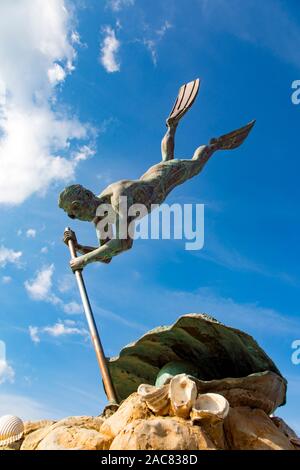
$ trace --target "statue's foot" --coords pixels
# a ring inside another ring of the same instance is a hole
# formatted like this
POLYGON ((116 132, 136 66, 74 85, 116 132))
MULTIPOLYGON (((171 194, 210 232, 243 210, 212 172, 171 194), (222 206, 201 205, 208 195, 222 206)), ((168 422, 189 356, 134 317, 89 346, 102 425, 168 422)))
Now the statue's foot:
POLYGON ((166 121, 167 126, 170 128, 178 126, 179 121, 190 108, 193 104, 197 96, 200 84, 200 79, 195 80, 181 86, 176 100, 172 110, 166 121))
POLYGON ((214 146, 216 150, 228 150, 236 148, 240 146, 248 136, 250 132, 255 124, 255 119, 245 126, 241 128, 224 135, 223 135, 218 138, 213 138, 210 142, 210 146, 214 146))

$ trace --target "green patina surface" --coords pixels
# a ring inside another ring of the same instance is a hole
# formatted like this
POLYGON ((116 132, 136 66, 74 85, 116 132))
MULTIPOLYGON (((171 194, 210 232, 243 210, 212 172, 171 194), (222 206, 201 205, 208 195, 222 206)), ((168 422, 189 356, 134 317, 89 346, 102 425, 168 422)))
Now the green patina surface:
POLYGON ((123 400, 136 390, 141 383, 155 384, 159 371, 170 362, 186 361, 187 366, 187 372, 202 380, 211 380, 229 377, 237 378, 244 377, 257 372, 271 371, 281 376, 280 372, 273 362, 251 336, 239 330, 226 326, 204 314, 189 314, 181 317, 171 326, 159 327, 148 332, 135 342, 123 348, 117 358, 111 358, 109 362, 109 368, 119 400, 123 400))

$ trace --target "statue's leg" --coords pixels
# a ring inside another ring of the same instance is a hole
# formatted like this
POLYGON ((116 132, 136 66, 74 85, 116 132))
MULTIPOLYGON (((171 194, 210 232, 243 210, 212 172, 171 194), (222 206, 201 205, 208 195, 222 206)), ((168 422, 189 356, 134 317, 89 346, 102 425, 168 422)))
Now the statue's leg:
POLYGON ((168 129, 165 135, 162 140, 161 145, 162 160, 164 161, 173 160, 174 158, 175 139, 175 135, 177 127, 177 124, 170 127, 168 127, 168 129))
POLYGON ((217 149, 215 146, 207 145, 203 145, 199 147, 198 147, 194 153, 194 154, 191 160, 185 160, 186 164, 189 168, 189 178, 190 178, 199 174, 205 165, 213 154, 217 149))
POLYGON ((179 90, 178 95, 175 102, 170 114, 167 119, 166 122, 168 129, 162 141, 161 146, 162 160, 165 161, 174 160, 175 135, 176 129, 180 120, 190 108, 194 102, 198 93, 199 88, 200 84, 200 79, 195 80, 181 86, 179 90))
POLYGON ((256 121, 251 121, 250 123, 243 127, 231 132, 221 136, 217 138, 213 138, 208 145, 204 145, 197 148, 192 158, 191 163, 191 177, 198 174, 202 169, 205 164, 213 154, 216 150, 229 150, 234 149, 240 146, 245 140, 252 129, 256 121))
POLYGON ((212 139, 208 145, 203 145, 197 148, 191 160, 175 160, 169 164, 166 172, 165 183, 165 194, 168 194, 174 187, 199 174, 207 162, 217 150, 230 150, 239 147, 247 137, 256 122, 252 120, 249 124, 241 128, 217 138, 212 139))

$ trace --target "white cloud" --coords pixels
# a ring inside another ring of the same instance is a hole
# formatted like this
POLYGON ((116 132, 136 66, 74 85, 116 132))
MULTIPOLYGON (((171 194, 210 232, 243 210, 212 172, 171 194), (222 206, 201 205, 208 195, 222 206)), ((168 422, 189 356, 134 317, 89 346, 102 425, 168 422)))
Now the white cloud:
POLYGON ((120 41, 116 37, 115 31, 109 26, 103 27, 104 38, 101 45, 100 57, 100 61, 107 72, 111 73, 120 71, 120 63, 117 56, 120 46, 120 41))
POLYGON ((13 383, 14 381, 15 374, 14 370, 8 363, 6 359, 6 349, 4 341, 0 341, 0 385, 6 382, 8 382, 13 383))
POLYGON ((64 305, 63 309, 65 313, 70 314, 78 314, 83 313, 83 306, 78 303, 74 301, 73 301, 64 305))
MULTIPOLYGON (((168 21, 166 20, 159 29, 153 32, 149 33, 141 39, 136 39, 135 42, 141 43, 147 48, 150 53, 152 60, 153 63, 156 67, 158 60, 157 48, 159 43, 163 38, 169 29, 172 28, 172 24, 168 21)), ((148 25, 146 25, 146 30, 150 29, 148 25)))
POLYGON ((0 268, 5 266, 9 263, 15 264, 19 264, 22 253, 21 251, 15 251, 12 249, 6 248, 4 245, 0 246, 0 268))
POLYGON ((113 11, 117 12, 121 10, 122 8, 126 7, 133 6, 135 2, 135 0, 108 0, 107 2, 107 6, 111 8, 113 11))
POLYGON ((45 246, 41 248, 41 253, 43 254, 47 254, 48 252, 48 248, 49 247, 45 246))
POLYGON ((66 73, 65 69, 61 66, 59 64, 55 63, 52 68, 51 67, 48 71, 48 76, 50 83, 55 85, 56 84, 59 82, 64 81, 66 77, 66 73))
POLYGON ((38 327, 34 326, 29 326, 29 332, 31 339, 34 343, 39 343, 40 341, 40 339, 38 335, 39 331, 38 327))
POLYGON ((102 308, 97 305, 97 303, 93 302, 93 309, 97 315, 110 320, 117 323, 118 325, 122 324, 130 328, 138 330, 144 332, 147 330, 147 326, 141 323, 131 321, 109 310, 102 308))
POLYGON ((26 289, 28 294, 33 300, 38 301, 47 301, 56 304, 60 303, 61 301, 56 295, 52 293, 52 278, 54 271, 54 264, 47 266, 38 271, 35 278, 24 283, 26 289))
POLYGON ((91 157, 95 155, 95 150, 90 147, 91 146, 85 145, 84 144, 74 155, 74 161, 77 162, 84 161, 91 157))
POLYGON ((34 238, 36 237, 36 233, 37 233, 35 229, 30 228, 30 230, 29 228, 26 232, 26 237, 29 238, 34 238))
POLYGON ((72 43, 81 45, 81 40, 78 32, 76 31, 72 31, 71 36, 72 43))
MULTIPOLYGON (((38 271, 33 279, 25 281, 24 285, 29 296, 32 300, 48 302, 59 307, 67 314, 79 314, 83 312, 82 306, 78 302, 73 301, 65 303, 63 299, 57 296, 53 291, 53 283, 54 265, 52 264, 42 268, 38 271)), ((74 277, 69 275, 63 276, 58 284, 60 292, 63 293, 67 292, 73 288, 74 284, 74 277)), ((35 327, 30 327, 30 333, 31 337, 34 342, 39 342, 38 332, 41 331, 35 327)), ((49 333, 46 329, 42 330, 49 333)))
POLYGON ((61 293, 65 293, 69 291, 74 288, 74 275, 70 274, 65 274, 65 275, 59 278, 58 285, 58 289, 61 293))
POLYGON ((61 111, 56 98, 56 84, 61 83, 74 68, 73 63, 76 57, 73 22, 72 18, 65 6, 64 0, 52 0, 48 2, 41 0, 24 0, 20 1, 2 0, 0 6, 0 203, 9 204, 19 204, 34 193, 43 193, 53 181, 65 181, 73 178, 77 162, 71 159, 66 158, 65 153, 75 145, 76 140, 88 138, 89 128, 81 123, 76 117, 69 117, 65 112, 61 111))
POLYGON ((4 360, 0 360, 0 385, 4 383, 4 382, 8 382, 13 383, 14 381, 15 373, 12 367, 4 360))
POLYGON ((80 326, 75 322, 70 320, 63 321, 59 320, 58 322, 53 325, 49 325, 44 327, 30 326, 29 329, 29 333, 31 338, 34 343, 38 343, 42 340, 40 339, 41 335, 48 335, 56 338, 64 336, 77 335, 82 336, 85 338, 89 337, 88 331, 84 328, 80 326))
POLYGON ((2 283, 4 284, 8 284, 12 282, 12 277, 10 276, 3 276, 2 279, 2 283))

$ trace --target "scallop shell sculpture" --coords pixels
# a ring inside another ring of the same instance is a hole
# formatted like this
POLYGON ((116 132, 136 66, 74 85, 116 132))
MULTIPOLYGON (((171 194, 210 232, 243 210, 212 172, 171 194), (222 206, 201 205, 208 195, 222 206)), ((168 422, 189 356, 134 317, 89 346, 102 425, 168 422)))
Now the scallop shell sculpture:
POLYGON ((17 441, 21 439, 23 435, 24 431, 24 426, 23 421, 19 418, 15 416, 11 415, 5 415, 0 418, 0 446, 5 446, 17 441))
POLYGON ((152 385, 145 384, 141 384, 138 388, 137 392, 143 399, 146 403, 149 409, 158 415, 163 416, 167 415, 169 411, 169 384, 162 387, 156 387, 152 385))
POLYGON ((199 394, 190 415, 192 422, 198 421, 204 419, 210 420, 211 422, 224 420, 228 414, 229 410, 229 403, 226 398, 219 394, 213 393, 199 394))
POLYGON ((197 388, 195 382, 190 379, 186 374, 178 374, 170 381, 169 388, 169 395, 171 403, 171 410, 174 415, 185 419, 189 417, 191 409, 193 407, 197 397, 197 388))

